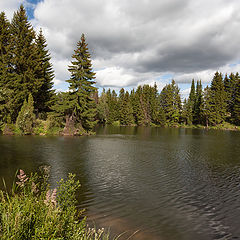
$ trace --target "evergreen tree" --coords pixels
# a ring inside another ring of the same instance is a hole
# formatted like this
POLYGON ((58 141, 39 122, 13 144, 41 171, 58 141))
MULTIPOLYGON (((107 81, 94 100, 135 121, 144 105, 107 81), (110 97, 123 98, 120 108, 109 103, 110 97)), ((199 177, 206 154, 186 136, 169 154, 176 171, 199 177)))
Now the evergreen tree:
POLYGON ((201 114, 203 102, 202 90, 202 86, 201 81, 197 81, 196 93, 194 105, 193 112, 193 123, 196 124, 200 124, 201 122, 201 114))
POLYGON ((183 104, 182 116, 181 116, 183 121, 185 125, 191 125, 193 121, 192 106, 192 104, 189 98, 187 101, 185 98, 183 104))
POLYGON ((166 120, 169 125, 173 125, 174 124, 179 123, 181 112, 181 107, 182 109, 181 102, 181 98, 179 93, 179 89, 174 80, 172 80, 172 83, 165 86, 161 92, 160 97, 160 102, 165 112, 166 120))
POLYGON ((234 98, 233 111, 232 115, 233 117, 233 121, 236 125, 240 125, 240 79, 238 76, 235 88, 235 94, 234 98))
POLYGON ((14 91, 14 108, 11 114, 12 120, 16 119, 17 115, 16 115, 24 101, 30 92, 34 98, 42 84, 42 81, 36 78, 35 72, 38 67, 39 61, 38 63, 37 49, 34 43, 35 37, 35 33, 32 26, 28 21, 25 9, 22 4, 18 11, 14 13, 10 29, 12 37, 11 42, 11 46, 13 50, 12 59, 11 61, 13 66, 13 77, 8 83, 8 87, 14 91))
POLYGON ((11 48, 10 44, 11 40, 10 25, 9 21, 8 21, 4 12, 1 12, 0 15, 0 88, 4 87, 7 83, 8 78, 10 77, 9 74, 11 71, 10 59, 11 57, 11 48))
POLYGON ((66 116, 70 116, 72 114, 72 110, 71 106, 69 106, 70 97, 70 93, 68 92, 58 92, 54 97, 53 105, 51 106, 51 110, 52 110, 51 114, 56 120, 59 124, 61 128, 64 125, 62 124, 65 120, 66 122, 66 116))
POLYGON ((17 128, 21 131, 21 133, 26 135, 28 134, 32 134, 33 130, 34 121, 35 121, 34 109, 34 105, 33 98, 31 94, 29 94, 28 101, 25 100, 18 115, 16 123, 17 128))
POLYGON ((10 24, 6 17, 5 13, 1 11, 0 16, 0 121, 3 122, 7 122, 8 116, 9 118, 11 110, 13 107, 13 103, 12 101, 13 97, 13 93, 14 92, 9 89, 9 85, 8 83, 12 76, 11 74, 12 70, 11 63, 11 47, 10 43, 11 41, 10 24))
POLYGON ((211 106, 211 115, 209 118, 209 123, 213 125, 216 125, 221 123, 225 121, 226 115, 226 105, 227 101, 224 85, 222 77, 222 74, 218 72, 216 72, 214 77, 211 83, 211 92, 210 90, 211 96, 210 104, 211 106))
POLYGON ((189 98, 190 102, 194 104, 196 98, 195 83, 193 78, 191 85, 191 90, 190 91, 189 98))
POLYGON ((42 30, 41 29, 37 37, 36 42, 37 51, 38 59, 39 64, 38 65, 35 72, 37 80, 37 81, 41 82, 41 85, 36 94, 35 99, 35 108, 41 113, 50 111, 50 107, 52 103, 54 94, 54 90, 52 90, 53 84, 54 73, 52 68, 52 64, 50 62, 51 57, 47 49, 46 50, 47 47, 46 40, 42 32, 42 30))
POLYGON ((230 122, 232 122, 234 117, 233 115, 234 110, 235 94, 236 84, 238 80, 239 76, 237 72, 235 76, 233 73, 231 73, 228 78, 227 74, 225 75, 224 82, 224 86, 226 94, 227 113, 227 120, 230 122))
POLYGON ((112 124, 114 122, 119 120, 119 116, 118 101, 116 92, 113 89, 112 93, 110 89, 109 89, 106 94, 107 100, 108 109, 107 120, 107 124, 112 124))
POLYGON ((95 84, 95 74, 92 69, 91 57, 86 43, 84 34, 82 34, 81 39, 77 44, 77 48, 72 56, 73 60, 71 66, 69 66, 69 70, 71 74, 71 79, 66 81, 70 84, 69 91, 70 89, 70 95, 69 106, 71 110, 71 116, 78 124, 81 127, 88 131, 93 129, 97 122, 96 119, 96 104, 93 98, 93 93, 94 95, 96 89, 93 85, 95 84))
POLYGON ((139 85, 136 91, 132 93, 132 101, 131 101, 133 109, 133 113, 135 121, 136 124, 140 126, 146 124, 143 108, 142 87, 140 86, 139 85))
POLYGON ((208 127, 210 122, 210 120, 212 117, 212 111, 211 100, 212 102, 211 97, 211 89, 207 86, 204 90, 203 106, 201 114, 202 114, 201 117, 203 120, 204 124, 208 127))
POLYGON ((107 101, 107 95, 105 91, 105 89, 103 89, 103 91, 100 97, 99 98, 98 102, 97 107, 98 118, 101 123, 106 123, 109 115, 109 107, 107 101))
POLYGON ((134 122, 133 111, 130 100, 130 96, 127 90, 125 94, 125 92, 123 88, 120 90, 119 99, 119 116, 120 124, 123 125, 132 125, 134 122))

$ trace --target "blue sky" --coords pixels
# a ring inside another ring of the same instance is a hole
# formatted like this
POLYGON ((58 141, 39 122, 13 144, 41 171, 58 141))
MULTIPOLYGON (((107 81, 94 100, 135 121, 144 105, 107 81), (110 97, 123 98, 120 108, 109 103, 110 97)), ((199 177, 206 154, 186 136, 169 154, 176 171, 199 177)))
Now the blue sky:
POLYGON ((86 37, 93 62, 93 66, 96 73, 97 86, 101 89, 110 87, 118 90, 122 87, 129 89, 144 84, 152 84, 156 82, 160 90, 174 78, 181 89, 183 97, 187 96, 192 79, 201 80, 204 86, 209 84, 215 72, 220 70, 224 74, 239 71, 240 67, 240 58, 239 37, 240 21, 239 17, 240 1, 234 0, 203 0, 199 1, 191 0, 165 0, 161 1, 145 0, 80 0, 5 0, 0 2, 0 9, 7 12, 9 19, 22 1, 26 8, 29 18, 37 31, 42 28, 47 41, 55 73, 54 85, 57 90, 67 90, 67 85, 64 81, 69 78, 68 66, 71 60, 71 56, 83 32, 86 37))

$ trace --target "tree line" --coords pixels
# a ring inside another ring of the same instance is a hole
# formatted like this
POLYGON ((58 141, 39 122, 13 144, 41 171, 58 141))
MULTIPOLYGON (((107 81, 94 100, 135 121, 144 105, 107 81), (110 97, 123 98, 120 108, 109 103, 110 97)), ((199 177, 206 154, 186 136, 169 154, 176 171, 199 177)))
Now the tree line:
POLYGON ((190 96, 182 102, 179 88, 174 80, 159 92, 156 84, 152 86, 148 85, 139 86, 129 92, 122 88, 118 94, 113 90, 103 90, 99 97, 95 83, 95 74, 92 67, 91 58, 84 35, 82 35, 72 56, 71 64, 68 68, 71 78, 65 81, 69 84, 69 91, 56 93, 53 89, 54 72, 51 62, 51 58, 43 32, 36 33, 28 19, 23 4, 14 14, 10 23, 4 12, 0 13, 0 128, 11 126, 22 134, 32 134, 37 128, 41 133, 46 127, 51 128, 56 127, 63 130, 64 134, 75 135, 91 132, 97 122, 104 124, 133 125, 145 126, 152 125, 166 126, 193 125, 215 126, 226 122, 236 125, 240 125, 240 78, 238 73, 223 76, 221 72, 216 72, 209 87, 202 89, 201 81, 192 81, 190 96))
POLYGON ((236 125, 240 125, 240 77, 238 73, 223 76, 221 72, 216 72, 209 87, 202 89, 202 85, 201 81, 192 81, 189 97, 182 102, 179 89, 174 80, 165 86, 159 94, 156 83, 153 87, 148 85, 140 86, 135 90, 134 89, 129 92, 121 89, 118 97, 114 90, 104 90, 98 100, 98 118, 101 123, 112 124, 117 121, 122 125, 146 125, 175 126, 179 126, 179 124, 192 125, 216 126, 227 122, 236 125))

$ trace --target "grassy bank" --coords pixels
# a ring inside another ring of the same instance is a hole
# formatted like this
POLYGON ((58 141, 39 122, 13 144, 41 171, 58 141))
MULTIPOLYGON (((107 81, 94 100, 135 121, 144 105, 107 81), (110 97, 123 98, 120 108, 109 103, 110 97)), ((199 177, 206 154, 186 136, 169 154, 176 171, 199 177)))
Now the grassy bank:
POLYGON ((5 185, 5 190, 0 190, 0 240, 18 240, 35 239, 76 240, 109 240, 109 234, 102 229, 87 228, 86 221, 83 211, 79 211, 76 207, 76 201, 75 194, 80 185, 79 181, 76 181, 74 175, 70 173, 66 180, 59 180, 57 189, 50 189, 48 182, 48 168, 43 167, 40 174, 35 173, 27 176, 22 169, 17 176, 17 180, 13 185, 11 191, 8 191, 5 185))

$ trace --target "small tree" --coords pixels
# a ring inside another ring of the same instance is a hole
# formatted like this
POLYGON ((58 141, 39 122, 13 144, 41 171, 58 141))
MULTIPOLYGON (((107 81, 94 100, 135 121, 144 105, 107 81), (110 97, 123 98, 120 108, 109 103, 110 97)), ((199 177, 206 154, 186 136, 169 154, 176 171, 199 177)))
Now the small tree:
POLYGON ((21 133, 26 135, 31 134, 32 134, 33 130, 34 121, 35 121, 34 107, 34 103, 33 98, 31 94, 29 94, 28 99, 28 101, 25 100, 18 115, 16 123, 17 128, 21 131, 21 133))

